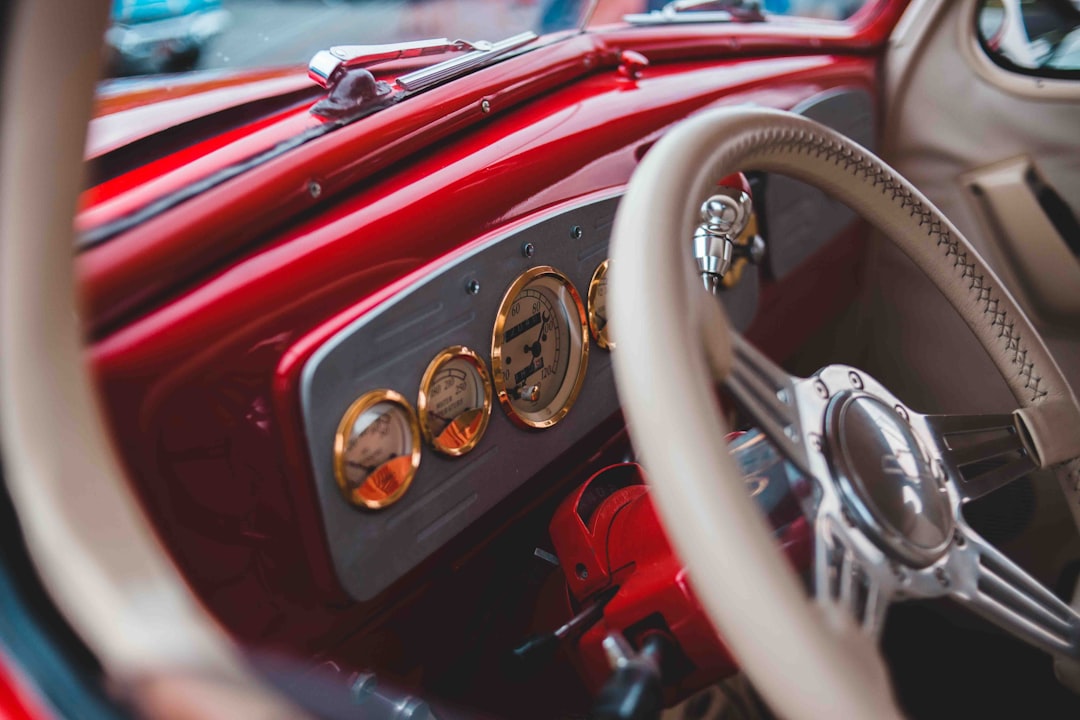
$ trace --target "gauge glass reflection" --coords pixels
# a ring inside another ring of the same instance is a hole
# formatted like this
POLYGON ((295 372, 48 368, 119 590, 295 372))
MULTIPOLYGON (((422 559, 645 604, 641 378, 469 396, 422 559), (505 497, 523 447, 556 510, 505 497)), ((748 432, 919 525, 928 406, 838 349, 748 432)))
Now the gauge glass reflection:
POLYGON ((397 393, 386 389, 365 394, 353 404, 342 419, 335 442, 335 473, 342 493, 349 502, 372 509, 386 507, 401 498, 411 483, 419 463, 420 455, 419 436, 415 416, 407 401, 397 393))
POLYGON ((597 346, 603 349, 614 350, 614 344, 610 340, 607 317, 606 297, 607 293, 607 279, 610 260, 604 260, 596 269, 591 279, 587 295, 588 305, 588 322, 591 335, 597 346))
POLYGON ((421 428, 427 441, 437 450, 450 456, 461 456, 476 446, 486 429, 490 415, 491 399, 491 387, 489 377, 483 362, 475 352, 462 346, 454 346, 443 351, 432 360, 422 380, 418 402, 421 428))

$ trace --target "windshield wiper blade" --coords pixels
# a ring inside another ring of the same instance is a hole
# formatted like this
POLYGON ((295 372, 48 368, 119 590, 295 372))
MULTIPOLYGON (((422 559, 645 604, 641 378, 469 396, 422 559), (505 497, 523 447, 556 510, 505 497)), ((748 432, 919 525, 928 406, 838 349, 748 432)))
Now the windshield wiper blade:
POLYGON ((760 8, 760 3, 755 0, 672 0, 661 9, 646 13, 624 15, 624 21, 633 25, 656 25, 698 23, 760 22, 766 19, 760 8))
POLYGON ((396 83, 406 91, 418 91, 466 74, 489 64, 512 51, 538 40, 538 35, 530 30, 494 43, 484 43, 485 47, 479 47, 463 56, 452 58, 432 66, 421 69, 397 78, 396 83))

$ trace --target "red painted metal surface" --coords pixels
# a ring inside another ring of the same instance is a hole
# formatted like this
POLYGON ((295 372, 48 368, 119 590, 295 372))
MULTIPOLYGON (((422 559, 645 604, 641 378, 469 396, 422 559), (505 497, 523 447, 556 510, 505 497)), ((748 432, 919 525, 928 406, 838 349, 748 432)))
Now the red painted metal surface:
POLYGON ((54 715, 46 711, 44 703, 32 692, 25 681, 18 673, 12 659, 0 649, 0 720, 49 720, 54 715))
MULTIPOLYGON (((608 680, 612 670, 601 641, 611 632, 621 633, 636 648, 648 634, 660 632, 670 640, 675 653, 666 663, 675 675, 665 678, 666 702, 674 703, 736 671, 737 667, 694 594, 683 563, 674 553, 653 506, 641 468, 634 463, 605 467, 562 502, 551 521, 550 532, 574 603, 567 613, 589 604, 596 595, 616 585, 619 589, 605 607, 602 619, 582 635, 570 653, 588 686, 595 692, 608 680)), ((810 537, 806 521, 800 517, 779 529, 779 543, 795 569, 800 572, 810 566, 810 537)))
MULTIPOLYGON (((398 155, 418 143, 434 111, 421 104, 406 121, 413 133, 396 148, 360 138, 330 136, 331 144, 302 151, 329 187, 370 163, 383 168, 395 156, 394 172, 376 175, 333 202, 293 219, 252 251, 234 259, 169 302, 97 340, 91 351, 118 445, 132 479, 168 547, 205 603, 240 637, 253 642, 313 649, 354 630, 373 608, 345 603, 329 566, 300 427, 296 383, 301 366, 320 339, 479 240, 542 213, 625 183, 644 149, 674 123, 697 110, 714 105, 750 102, 788 108, 816 92, 841 85, 875 90, 873 58, 817 56, 670 64, 648 68, 636 82, 619 76, 613 67, 578 79, 569 57, 547 73, 550 83, 564 83, 546 95, 498 113, 498 123, 460 123, 458 132, 423 154, 398 155)), ((292 188, 306 196, 311 167, 301 166, 298 152, 280 167, 251 175, 251 192, 237 186, 219 188, 133 233, 149 247, 123 241, 82 256, 95 319, 110 318, 117 302, 136 301, 221 254, 222 230, 242 234, 286 203, 292 188), (173 240, 161 244, 150 233, 159 231, 173 240), (176 244, 193 246, 175 259, 176 244)), ((849 278, 826 267, 816 281, 845 287, 849 278)), ((760 322, 781 333, 786 318, 765 314, 760 322)), ((808 327, 818 322, 809 303, 800 308, 808 327)))
MULTIPOLYGON (((138 307, 204 274, 208 268, 252 245, 269 230, 299 213, 322 207, 346 190, 414 154, 445 141, 451 134, 482 126, 518 106, 589 74, 607 78, 624 49, 644 54, 654 64, 683 62, 690 58, 711 59, 808 53, 866 52, 879 47, 907 0, 873 3, 851 23, 822 23, 786 21, 761 24, 618 30, 579 36, 514 58, 455 83, 432 90, 311 143, 303 152, 290 153, 224 184, 218 191, 204 194, 81 256, 79 262, 85 300, 98 324, 111 324, 136 312, 138 307), (307 191, 312 180, 321 184, 317 200, 307 191), (493 113, 480 113, 479 102, 487 98, 493 113)), ((209 170, 255 154, 254 142, 246 140, 200 167, 177 166, 174 182, 182 184, 204 178, 209 170)), ((141 207, 160 197, 165 183, 148 187, 141 182, 128 182, 124 207, 141 207)), ((114 215, 95 211, 94 204, 106 198, 88 196, 78 225, 83 229, 98 225, 114 215)), ((288 124, 304 124, 295 116, 282 120, 288 124)))
POLYGON ((89 125, 86 152, 87 159, 97 157, 135 141, 195 119, 248 103, 307 90, 311 87, 295 69, 222 74, 218 73, 200 82, 162 81, 121 94, 99 94, 95 114, 89 125))

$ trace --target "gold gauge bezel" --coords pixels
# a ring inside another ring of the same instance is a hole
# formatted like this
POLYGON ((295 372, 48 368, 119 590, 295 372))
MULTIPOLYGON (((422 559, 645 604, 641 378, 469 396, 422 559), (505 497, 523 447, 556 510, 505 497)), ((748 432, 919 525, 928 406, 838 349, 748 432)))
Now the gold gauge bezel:
POLYGON ((416 414, 408 400, 398 392, 387 389, 378 389, 366 393, 353 402, 342 417, 335 434, 334 445, 334 475, 340 490, 345 500, 354 506, 375 510, 388 507, 402 498, 411 485, 420 463, 421 455, 421 435, 416 414), (344 471, 345 453, 350 433, 356 421, 362 413, 382 403, 397 405, 406 415, 411 433, 411 445, 410 468, 406 477, 394 493, 379 500, 368 500, 353 494, 349 489, 349 484, 344 471))
MULTIPOLYGON (((729 289, 735 286, 741 279, 744 272, 749 265, 749 260, 744 255, 735 259, 728 271, 721 279, 722 286, 729 289)), ((747 247, 758 232, 758 225, 756 212, 752 210, 746 226, 734 243, 739 246, 747 247)))
POLYGON ((599 331, 596 326, 595 311, 596 297, 600 286, 605 283, 609 267, 610 259, 605 259, 595 270, 589 284, 587 295, 588 319, 589 330, 593 340, 599 348, 610 351, 615 349, 615 344, 608 338, 608 325, 599 331))
POLYGON ((510 420, 519 427, 542 429, 554 426, 568 414, 579 395, 584 382, 588 363, 589 337, 585 308, 580 295, 569 278, 563 273, 551 266, 538 266, 527 270, 517 277, 506 291, 500 304, 493 329, 491 347, 491 374, 499 401, 510 420), (574 305, 568 319, 572 323, 576 320, 576 327, 569 328, 580 340, 580 359, 577 373, 569 393, 561 405, 550 417, 540 420, 524 417, 514 408, 502 377, 501 339, 508 315, 515 298, 528 284, 544 276, 550 276, 566 289, 574 305), (572 313, 576 309, 576 319, 572 313))
POLYGON ((460 457, 475 448, 485 433, 490 420, 492 401, 492 383, 484 361, 476 352, 464 346, 457 345, 446 348, 436 355, 429 364, 421 380, 417 403, 420 429, 426 442, 437 451, 452 457, 460 457), (456 359, 462 359, 468 362, 476 371, 483 387, 483 396, 481 423, 474 435, 464 445, 455 448, 444 444, 430 431, 428 408, 431 384, 439 370, 447 363, 456 359))

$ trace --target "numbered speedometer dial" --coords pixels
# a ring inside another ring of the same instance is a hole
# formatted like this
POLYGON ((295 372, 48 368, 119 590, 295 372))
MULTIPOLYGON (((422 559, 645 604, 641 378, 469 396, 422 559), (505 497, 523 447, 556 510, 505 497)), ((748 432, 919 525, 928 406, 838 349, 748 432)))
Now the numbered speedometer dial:
POLYGON ((350 503, 371 509, 379 509, 392 504, 401 498, 410 486, 420 462, 420 434, 416 418, 411 406, 403 396, 391 390, 376 390, 363 395, 352 404, 341 420, 335 438, 335 475, 341 492, 350 503))
POLYGON ((430 363, 422 379, 417 403, 420 426, 426 440, 438 451, 451 456, 463 455, 475 447, 483 435, 489 422, 492 392, 489 378, 484 362, 473 350, 460 346, 453 346, 439 353, 430 363))
POLYGON ((581 389, 587 364, 588 346, 585 311, 580 296, 567 277, 552 267, 532 268, 517 278, 506 293, 497 316, 492 339, 492 370, 499 399, 511 420, 523 426, 544 428, 555 424, 568 413, 581 389))

